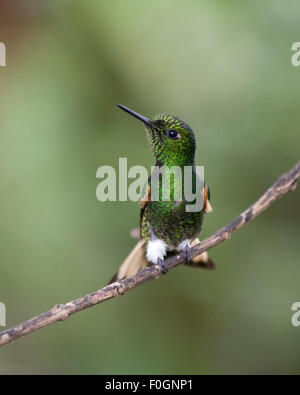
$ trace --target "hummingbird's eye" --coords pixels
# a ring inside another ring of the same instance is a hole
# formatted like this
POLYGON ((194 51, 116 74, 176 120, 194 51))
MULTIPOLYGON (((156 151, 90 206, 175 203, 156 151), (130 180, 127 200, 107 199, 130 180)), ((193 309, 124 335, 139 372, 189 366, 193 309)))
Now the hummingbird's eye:
POLYGON ((167 130, 166 133, 167 136, 172 139, 180 139, 181 137, 180 135, 176 130, 170 129, 171 130, 167 130))

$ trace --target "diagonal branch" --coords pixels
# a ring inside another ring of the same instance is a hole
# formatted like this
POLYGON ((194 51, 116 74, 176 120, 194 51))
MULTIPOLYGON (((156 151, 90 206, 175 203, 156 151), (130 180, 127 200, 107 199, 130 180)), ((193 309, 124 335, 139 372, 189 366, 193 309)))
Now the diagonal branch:
MULTIPOLYGON (((58 321, 63 321, 73 314, 122 294, 148 281, 159 277, 161 273, 159 266, 153 265, 129 278, 115 282, 99 290, 65 304, 56 305, 50 310, 12 328, 4 331, 0 333, 0 346, 7 344, 23 336, 50 325, 58 321)), ((233 233, 260 214, 277 200, 290 191, 295 190, 297 181, 300 176, 300 160, 290 171, 280 177, 257 201, 241 214, 233 221, 219 230, 211 236, 192 248, 192 256, 194 257, 208 250, 229 239, 233 233)), ((185 257, 183 252, 167 259, 165 264, 168 269, 174 268, 185 262, 185 257)), ((211 267, 206 267, 203 265, 204 268, 211 269, 211 267)))

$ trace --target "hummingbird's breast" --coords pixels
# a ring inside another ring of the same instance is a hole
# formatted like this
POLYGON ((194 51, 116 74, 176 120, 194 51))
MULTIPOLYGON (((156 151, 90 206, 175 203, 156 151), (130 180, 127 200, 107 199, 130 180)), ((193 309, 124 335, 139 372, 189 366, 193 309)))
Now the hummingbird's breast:
POLYGON ((141 222, 141 232, 142 236, 146 241, 150 238, 152 232, 158 238, 162 240, 171 248, 175 248, 182 242, 187 239, 193 239, 198 236, 202 228, 204 214, 203 210, 193 212, 189 212, 186 207, 193 203, 185 200, 185 188, 195 189, 197 175, 193 166, 190 173, 186 173, 180 167, 177 173, 173 168, 166 167, 163 174, 159 168, 157 175, 154 171, 149 180, 149 184, 151 192, 150 200, 145 208, 141 222))
POLYGON ((193 239, 198 236, 202 228, 204 215, 203 211, 195 212, 186 212, 186 202, 182 201, 155 201, 149 203, 145 209, 141 224, 141 233, 143 238, 147 241, 150 237, 152 232, 154 232, 155 236, 165 242, 170 247, 175 248, 183 241, 187 239, 193 239))

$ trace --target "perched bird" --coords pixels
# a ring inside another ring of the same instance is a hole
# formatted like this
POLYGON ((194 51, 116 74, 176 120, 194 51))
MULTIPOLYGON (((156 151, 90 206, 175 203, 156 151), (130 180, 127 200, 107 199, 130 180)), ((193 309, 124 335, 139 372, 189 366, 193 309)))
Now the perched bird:
POLYGON ((203 204, 198 211, 189 212, 186 207, 194 202, 185 200, 184 191, 184 177, 190 177, 190 186, 194 191, 198 176, 194 162, 196 145, 194 132, 188 125, 177 117, 172 115, 158 115, 151 120, 120 104, 117 106, 139 120, 144 124, 148 140, 156 159, 155 169, 149 178, 145 196, 140 200, 140 240, 122 264, 111 282, 132 276, 150 264, 158 264, 162 272, 166 273, 167 269, 164 263, 165 257, 172 252, 184 251, 186 255, 186 262, 192 266, 207 264, 214 267, 214 265, 206 252, 193 259, 191 255, 191 247, 199 242, 198 236, 202 228, 205 213, 212 211, 210 200, 210 191, 208 185, 202 180, 203 187, 200 192, 203 204), (169 175, 169 192, 166 187, 169 199, 166 199, 163 181, 167 179, 158 174, 155 185, 153 181, 155 172, 161 169, 169 175), (183 171, 180 173, 181 183, 176 181, 176 176, 171 169, 175 166, 183 171), (182 200, 176 200, 178 189, 182 192, 182 200), (189 176, 184 173, 184 167, 190 167, 191 171, 189 176), (154 200, 152 198, 155 187, 158 198, 154 200))

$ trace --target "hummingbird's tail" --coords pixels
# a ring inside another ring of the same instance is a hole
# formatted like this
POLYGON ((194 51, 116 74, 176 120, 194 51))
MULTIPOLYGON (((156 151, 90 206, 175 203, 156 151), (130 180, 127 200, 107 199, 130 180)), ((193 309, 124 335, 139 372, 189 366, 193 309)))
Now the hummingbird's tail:
MULTIPOLYGON (((203 268, 203 267, 209 270, 214 270, 216 267, 214 262, 208 255, 207 251, 206 251, 201 254, 193 258, 192 258, 191 262, 187 263, 187 266, 195 268, 199 268, 199 267, 203 268)), ((195 246, 196 244, 200 243, 200 241, 198 237, 191 242, 191 247, 195 246)))
MULTIPOLYGON (((132 276, 143 269, 152 264, 147 261, 145 251, 145 241, 141 238, 130 253, 120 266, 116 274, 112 278, 108 283, 110 284, 116 281, 124 279, 132 276)), ((207 252, 205 252, 193 258, 192 258, 191 262, 187 263, 187 266, 196 268, 203 267, 209 270, 215 270, 215 265, 212 259, 209 257, 207 252)), ((201 241, 197 238, 192 241, 191 246, 193 247, 201 241)))
POLYGON ((145 241, 140 239, 136 245, 127 257, 123 262, 119 268, 117 272, 110 281, 109 284, 113 282, 127 278, 146 268, 149 264, 146 258, 145 251, 145 241))

